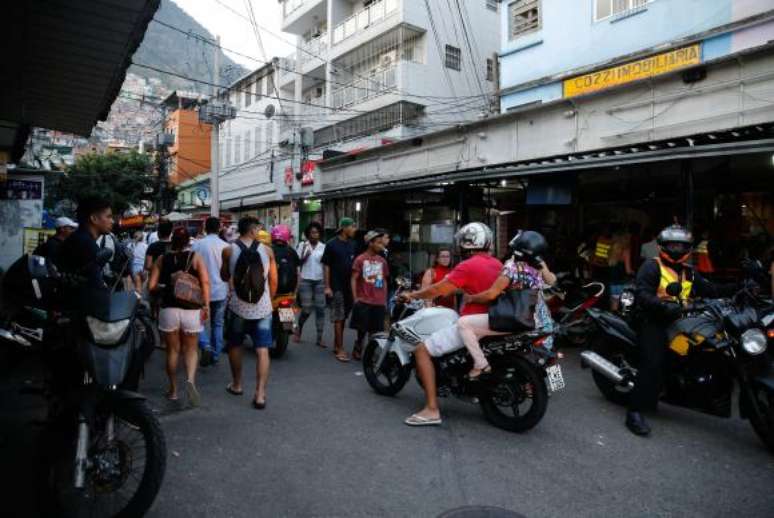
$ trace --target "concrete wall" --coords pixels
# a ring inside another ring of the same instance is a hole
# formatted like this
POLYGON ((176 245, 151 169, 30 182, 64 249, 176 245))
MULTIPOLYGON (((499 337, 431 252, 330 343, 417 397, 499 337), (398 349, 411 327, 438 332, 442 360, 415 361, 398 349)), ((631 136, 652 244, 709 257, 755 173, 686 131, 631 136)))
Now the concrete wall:
POLYGON ((169 172, 169 178, 172 184, 182 183, 210 170, 211 150, 211 125, 199 122, 198 114, 195 110, 179 109, 170 114, 167 127, 175 132, 176 137, 174 145, 169 148, 171 160, 171 166, 169 172))

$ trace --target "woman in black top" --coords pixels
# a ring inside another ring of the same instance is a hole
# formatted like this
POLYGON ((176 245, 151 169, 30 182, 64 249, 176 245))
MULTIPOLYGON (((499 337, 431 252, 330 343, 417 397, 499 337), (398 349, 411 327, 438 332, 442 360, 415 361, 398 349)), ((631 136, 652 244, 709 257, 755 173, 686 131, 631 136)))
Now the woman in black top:
POLYGON ((209 304, 209 279, 206 267, 202 258, 190 250, 190 235, 185 227, 180 227, 174 231, 169 251, 156 259, 153 265, 149 281, 149 290, 160 295, 161 303, 158 326, 164 340, 167 354, 166 369, 170 385, 167 397, 171 400, 177 400, 176 371, 180 353, 182 349, 186 373, 186 388, 190 402, 195 406, 199 405, 200 397, 195 385, 195 379, 198 357, 198 337, 202 329, 202 323, 208 318, 209 304), (171 275, 180 271, 186 271, 197 277, 201 285, 204 303, 202 309, 185 309, 174 297, 171 275))

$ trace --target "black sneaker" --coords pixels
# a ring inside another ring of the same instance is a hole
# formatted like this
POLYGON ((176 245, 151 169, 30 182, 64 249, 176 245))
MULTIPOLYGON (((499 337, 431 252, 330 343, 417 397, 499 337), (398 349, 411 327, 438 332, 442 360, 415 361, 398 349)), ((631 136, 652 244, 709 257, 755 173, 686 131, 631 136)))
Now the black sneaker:
POLYGON ((628 429, 634 434, 640 436, 647 436, 651 433, 651 429, 644 417, 639 412, 633 411, 628 411, 627 414, 625 423, 628 429))

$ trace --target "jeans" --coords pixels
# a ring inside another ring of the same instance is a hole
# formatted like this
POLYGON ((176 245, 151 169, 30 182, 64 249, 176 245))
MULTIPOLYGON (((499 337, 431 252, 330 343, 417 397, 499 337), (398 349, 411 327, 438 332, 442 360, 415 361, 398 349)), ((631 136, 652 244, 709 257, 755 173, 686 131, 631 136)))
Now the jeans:
POLYGON ((226 306, 226 300, 210 301, 210 308, 209 319, 204 322, 204 328, 199 337, 199 345, 202 350, 211 350, 213 359, 217 361, 223 349, 223 344, 224 318, 226 306))
POLYGON ((299 286, 299 297, 302 310, 299 317, 298 326, 298 333, 301 334, 304 324, 311 314, 313 309, 315 312, 315 320, 318 344, 322 340, 325 322, 325 311, 326 307, 325 286, 323 280, 316 280, 302 279, 299 286))

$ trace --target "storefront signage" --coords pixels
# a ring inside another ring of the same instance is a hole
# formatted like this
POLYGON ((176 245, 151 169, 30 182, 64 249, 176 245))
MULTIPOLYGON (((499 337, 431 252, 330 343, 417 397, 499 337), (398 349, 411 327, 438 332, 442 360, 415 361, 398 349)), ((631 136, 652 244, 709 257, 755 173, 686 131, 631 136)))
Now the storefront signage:
POLYGON ((19 200, 40 200, 42 197, 42 181, 20 180, 8 178, 0 187, 0 199, 19 200))
POLYGON ((317 160, 309 160, 302 163, 302 173, 301 184, 302 186, 313 185, 314 183, 314 172, 317 167, 317 160))
POLYGON ((619 85, 667 73, 685 67, 701 63, 700 43, 690 46, 667 52, 615 67, 594 72, 566 80, 563 84, 563 94, 565 98, 588 94, 619 85))
POLYGON ((294 182, 292 166, 288 166, 285 168, 284 175, 284 182, 286 186, 291 187, 292 187, 294 182))
POLYGON ((24 228, 23 250, 22 254, 32 254, 38 246, 46 241, 51 236, 55 234, 55 229, 33 228, 24 228))

